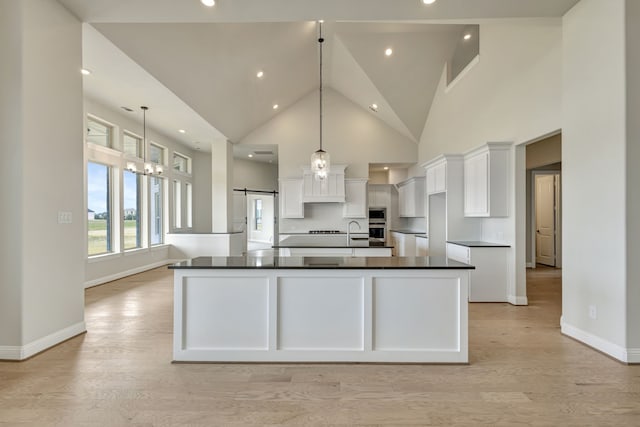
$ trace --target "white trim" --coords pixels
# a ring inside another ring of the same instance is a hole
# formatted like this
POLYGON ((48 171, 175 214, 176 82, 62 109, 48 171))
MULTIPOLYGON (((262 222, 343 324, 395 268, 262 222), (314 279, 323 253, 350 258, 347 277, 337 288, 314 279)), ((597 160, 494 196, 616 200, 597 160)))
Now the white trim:
POLYGON ((89 264, 106 261, 117 258, 122 257, 122 253, 118 252, 110 252, 112 253, 107 253, 94 255, 90 256, 87 257, 87 263, 89 264))
POLYGON ((513 305, 518 306, 527 306, 528 304, 528 299, 526 296, 522 296, 508 295, 508 302, 513 305))
POLYGON ((526 262, 526 268, 529 268, 534 269, 535 267, 534 263, 530 262, 526 262))
POLYGON ((21 346, 0 346, 0 360, 20 360, 21 350, 21 346))
MULTIPOLYGON (((480 59, 480 53, 474 57, 456 77, 449 84, 445 84, 445 94, 449 92, 453 87, 469 73, 472 68, 479 63, 480 59)), ((444 68, 448 67, 448 63, 444 68)))
POLYGON ((179 261, 177 260, 167 259, 164 260, 138 267, 128 270, 119 272, 114 274, 87 281, 83 284, 85 289, 95 286, 99 285, 126 277, 132 275, 136 274, 166 265, 174 263, 179 261))
POLYGON ((610 342, 588 332, 582 330, 567 323, 561 317, 561 332, 566 335, 614 358, 626 363, 630 362, 629 356, 636 360, 636 364, 640 359, 640 352, 636 349, 627 349, 616 344, 610 342))
POLYGON ((170 246, 169 244, 163 243, 158 243, 160 244, 155 244, 151 246, 150 247, 151 252, 159 251, 164 249, 168 249, 170 246))
POLYGON ((84 321, 82 321, 63 329, 36 340, 23 346, 0 346, 0 359, 11 360, 24 360, 51 347, 85 332, 86 332, 86 326, 84 321))
POLYGON ((627 352, 627 363, 638 364, 640 364, 640 348, 630 348, 632 349, 627 349, 626 354, 627 352))

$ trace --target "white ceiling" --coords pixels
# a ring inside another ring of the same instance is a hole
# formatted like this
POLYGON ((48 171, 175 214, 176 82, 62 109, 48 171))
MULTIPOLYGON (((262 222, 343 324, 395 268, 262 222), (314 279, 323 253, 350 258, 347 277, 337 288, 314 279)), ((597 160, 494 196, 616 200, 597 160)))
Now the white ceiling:
POLYGON ((85 22, 93 22, 83 30, 83 65, 94 72, 84 80, 87 94, 114 108, 125 106, 135 109, 144 104, 151 106, 148 125, 192 147, 207 150, 212 140, 224 137, 236 143, 253 130, 318 88, 318 57, 317 28, 313 19, 323 18, 329 21, 325 25, 325 83, 366 109, 372 103, 378 104, 378 118, 416 142, 420 139, 434 93, 445 63, 452 53, 466 25, 496 18, 545 18, 561 16, 579 0, 439 0, 427 7, 418 0, 217 0, 215 8, 206 8, 197 0, 58 0, 85 22), (386 47, 393 47, 394 53, 390 58, 383 55, 386 47), (258 69, 266 74, 261 80, 256 77, 258 69), (187 134, 178 134, 176 129, 187 129, 187 134))

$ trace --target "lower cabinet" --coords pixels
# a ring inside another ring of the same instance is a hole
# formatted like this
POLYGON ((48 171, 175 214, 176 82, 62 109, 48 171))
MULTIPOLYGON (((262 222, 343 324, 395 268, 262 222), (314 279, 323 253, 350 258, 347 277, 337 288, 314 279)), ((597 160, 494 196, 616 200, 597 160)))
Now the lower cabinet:
POLYGON ((392 252, 393 256, 406 257, 412 257, 416 256, 416 239, 415 234, 411 234, 392 231, 390 234, 391 238, 391 244, 394 248, 392 252))
POLYGON ((416 240, 415 249, 415 255, 418 256, 428 256, 428 238, 422 237, 416 237, 415 242, 416 240))
POLYGON ((475 270, 470 270, 469 291, 469 302, 508 302, 508 255, 510 248, 502 246, 496 247, 470 247, 447 242, 447 257, 454 260, 475 266, 475 270))

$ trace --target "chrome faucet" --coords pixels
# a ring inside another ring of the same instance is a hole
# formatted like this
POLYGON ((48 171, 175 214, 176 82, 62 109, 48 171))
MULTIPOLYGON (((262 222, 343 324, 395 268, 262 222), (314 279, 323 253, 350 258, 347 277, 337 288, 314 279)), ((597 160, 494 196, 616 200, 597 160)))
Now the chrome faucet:
POLYGON ((351 225, 355 223, 358 227, 358 230, 361 230, 361 226, 360 225, 357 221, 353 220, 348 223, 347 232, 347 245, 350 245, 351 243, 351 225))

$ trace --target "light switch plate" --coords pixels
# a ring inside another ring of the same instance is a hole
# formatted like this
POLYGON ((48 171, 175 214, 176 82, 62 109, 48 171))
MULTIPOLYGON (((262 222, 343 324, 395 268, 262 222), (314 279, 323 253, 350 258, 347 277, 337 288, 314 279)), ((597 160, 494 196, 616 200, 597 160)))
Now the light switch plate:
POLYGON ((71 224, 72 222, 72 212, 64 211, 58 211, 58 223, 61 224, 71 224))

